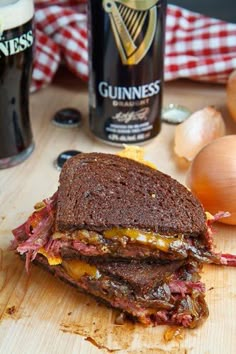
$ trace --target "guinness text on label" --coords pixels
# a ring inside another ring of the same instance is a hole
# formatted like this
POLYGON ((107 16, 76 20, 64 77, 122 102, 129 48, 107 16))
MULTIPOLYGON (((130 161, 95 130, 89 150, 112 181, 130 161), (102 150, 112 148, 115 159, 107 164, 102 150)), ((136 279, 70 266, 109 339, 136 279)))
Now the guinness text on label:
POLYGON ((21 36, 13 38, 9 40, 4 40, 6 41, 0 39, 0 58, 4 56, 9 56, 14 55, 25 50, 33 45, 34 39, 32 29, 27 32, 22 34, 21 36))
POLYGON ((98 88, 99 93, 102 97, 107 98, 119 100, 133 100, 146 98, 151 97, 154 95, 158 94, 160 90, 160 80, 155 81, 149 84, 141 85, 136 87, 134 86, 128 87, 114 86, 110 85, 106 82, 100 82, 98 88))

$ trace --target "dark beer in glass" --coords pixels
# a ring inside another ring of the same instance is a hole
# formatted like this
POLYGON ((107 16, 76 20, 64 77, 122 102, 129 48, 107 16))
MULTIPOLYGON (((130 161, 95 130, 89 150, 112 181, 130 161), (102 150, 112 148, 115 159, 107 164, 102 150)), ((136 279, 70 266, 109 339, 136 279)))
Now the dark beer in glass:
POLYGON ((2 0, 0 3, 0 168, 5 168, 16 165, 26 159, 32 151, 34 146, 32 135, 29 112, 29 91, 31 79, 34 35, 32 26, 33 16, 33 0, 2 0))

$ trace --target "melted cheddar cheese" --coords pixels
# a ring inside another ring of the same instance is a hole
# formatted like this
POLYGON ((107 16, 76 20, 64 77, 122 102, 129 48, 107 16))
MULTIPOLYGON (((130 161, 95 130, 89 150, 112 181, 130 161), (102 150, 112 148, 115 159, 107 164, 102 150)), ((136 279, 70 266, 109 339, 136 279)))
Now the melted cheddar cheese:
POLYGON ((151 162, 144 159, 144 155, 145 151, 143 148, 136 146, 128 146, 124 145, 124 149, 117 153, 117 155, 121 157, 125 157, 136 161, 140 163, 144 164, 154 169, 157 169, 155 165, 151 162))
POLYGON ((46 251, 43 247, 39 249, 38 253, 39 253, 46 257, 48 261, 49 265, 58 265, 62 263, 62 258, 59 256, 52 256, 47 253, 49 252, 46 252, 46 251))
POLYGON ((214 220, 214 216, 210 213, 206 211, 205 213, 207 221, 214 220))
POLYGON ((97 278, 97 269, 96 267, 85 262, 80 260, 68 260, 64 261, 63 259, 62 265, 65 270, 70 277, 76 280, 79 280, 82 276, 87 275, 88 275, 94 278, 97 278))
POLYGON ((113 239, 121 237, 127 237, 132 241, 138 242, 145 245, 149 245, 153 246, 162 251, 166 252, 168 251, 171 244, 176 241, 183 240, 183 235, 171 236, 163 236, 155 233, 142 231, 137 229, 125 228, 112 228, 114 229, 107 230, 103 233, 105 238, 113 239))
POLYGON ((62 266, 68 275, 75 280, 79 280, 82 276, 87 275, 88 275, 94 278, 99 278, 100 274, 96 267, 85 262, 80 260, 62 260, 62 258, 61 257, 51 256, 46 252, 44 248, 42 248, 37 252, 41 254, 46 258, 47 258, 49 265, 54 266, 62 265, 62 266))

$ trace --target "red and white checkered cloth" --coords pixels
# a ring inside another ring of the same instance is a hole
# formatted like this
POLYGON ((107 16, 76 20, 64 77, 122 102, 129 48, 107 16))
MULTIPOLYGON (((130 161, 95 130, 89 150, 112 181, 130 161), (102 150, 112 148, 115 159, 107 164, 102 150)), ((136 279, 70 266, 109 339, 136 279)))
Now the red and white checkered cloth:
MULTIPOLYGON (((196 80, 225 83, 231 71, 236 70, 236 24, 227 23, 223 21, 207 17, 173 5, 168 5, 167 12, 165 66, 165 81, 180 78, 188 78, 196 80)), ((74 74, 83 80, 88 80, 87 24, 86 10, 87 0, 36 0, 36 10, 35 14, 36 28, 36 51, 33 74, 33 80, 31 90, 34 91, 50 83, 61 62, 65 63, 74 74)))

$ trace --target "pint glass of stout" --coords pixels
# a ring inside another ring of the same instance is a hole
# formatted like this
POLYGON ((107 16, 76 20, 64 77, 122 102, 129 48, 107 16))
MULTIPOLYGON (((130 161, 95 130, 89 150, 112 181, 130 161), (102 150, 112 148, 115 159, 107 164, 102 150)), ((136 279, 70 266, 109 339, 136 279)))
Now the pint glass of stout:
POLYGON ((31 153, 34 147, 30 122, 29 111, 29 89, 31 78, 33 51, 33 45, 34 39, 32 27, 32 21, 34 9, 33 4, 33 0, 1 0, 0 3, 0 168, 6 168, 17 164, 25 160, 31 153))

